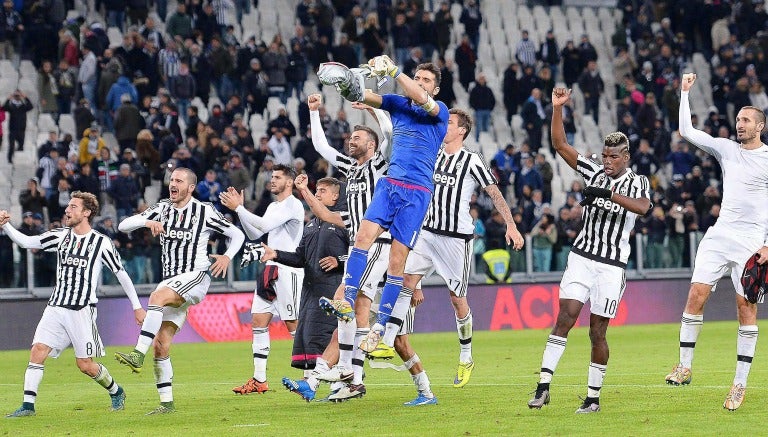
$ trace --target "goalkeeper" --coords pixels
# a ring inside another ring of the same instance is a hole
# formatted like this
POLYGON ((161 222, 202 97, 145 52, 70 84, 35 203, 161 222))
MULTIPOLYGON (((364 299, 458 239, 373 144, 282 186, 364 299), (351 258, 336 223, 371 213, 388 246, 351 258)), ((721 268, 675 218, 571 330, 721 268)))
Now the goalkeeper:
MULTIPOLYGON (((440 69, 432 63, 419 64, 412 79, 403 74, 387 56, 380 56, 370 60, 363 70, 373 76, 393 78, 403 91, 404 96, 392 94, 379 95, 369 90, 362 90, 360 70, 349 70, 339 64, 323 64, 317 75, 324 84, 335 85, 343 97, 351 101, 361 101, 375 108, 389 111, 393 126, 392 151, 388 176, 380 180, 357 233, 347 264, 347 276, 345 280, 344 300, 321 302, 326 310, 343 319, 354 318, 353 306, 366 267, 369 249, 379 235, 388 230, 393 237, 385 286, 383 290, 377 321, 359 347, 366 353, 376 348, 387 322, 401 323, 406 314, 391 314, 397 299, 410 301, 413 290, 403 289, 403 275, 406 258, 415 244, 433 192, 433 175, 437 155, 447 130, 449 114, 446 104, 433 100, 439 91, 440 69)), ((397 305, 407 311, 408 305, 397 305)))

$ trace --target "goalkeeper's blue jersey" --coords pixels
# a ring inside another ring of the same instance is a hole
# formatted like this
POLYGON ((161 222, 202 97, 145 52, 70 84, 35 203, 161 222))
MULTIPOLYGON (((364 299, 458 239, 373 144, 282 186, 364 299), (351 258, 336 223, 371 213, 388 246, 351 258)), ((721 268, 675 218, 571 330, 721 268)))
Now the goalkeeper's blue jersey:
POLYGON ((444 103, 437 101, 439 112, 436 116, 431 116, 422 108, 407 98, 399 95, 389 94, 382 96, 382 102, 381 109, 388 111, 391 117, 393 128, 392 150, 389 167, 388 177, 395 180, 420 186, 426 188, 431 192, 434 188, 433 177, 436 160, 443 140, 447 131, 449 115, 448 108, 444 103))

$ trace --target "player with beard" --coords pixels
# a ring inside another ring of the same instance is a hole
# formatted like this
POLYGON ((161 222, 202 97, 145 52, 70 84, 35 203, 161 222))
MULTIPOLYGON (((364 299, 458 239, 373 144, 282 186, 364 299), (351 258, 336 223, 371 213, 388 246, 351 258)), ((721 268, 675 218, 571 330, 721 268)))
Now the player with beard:
POLYGON ((128 353, 116 353, 114 358, 138 374, 142 369, 144 360, 150 346, 154 345, 154 372, 161 405, 147 414, 160 414, 175 412, 172 388, 173 370, 169 353, 173 338, 185 321, 189 307, 202 301, 210 287, 211 277, 224 277, 232 258, 237 254, 245 239, 242 231, 226 220, 210 203, 202 202, 192 197, 197 181, 195 173, 187 168, 177 168, 171 174, 169 184, 169 198, 160 201, 140 214, 127 218, 120 223, 118 229, 122 232, 130 232, 142 227, 148 228, 154 237, 159 235, 162 248, 162 280, 150 296, 146 315, 135 349, 128 353), (208 254, 210 235, 215 232, 221 234, 230 240, 225 254, 208 254))
POLYGON ((95 195, 78 191, 73 193, 64 213, 63 221, 65 226, 34 236, 26 236, 9 224, 10 216, 7 211, 0 211, 0 225, 14 242, 25 249, 39 249, 58 254, 56 284, 34 335, 30 356, 24 380, 24 397, 22 406, 6 417, 34 416, 37 393, 43 376, 45 359, 49 356, 56 358, 71 344, 74 348, 76 364, 80 371, 89 376, 109 392, 111 399, 111 411, 124 410, 125 390, 114 381, 106 367, 93 361, 93 357, 104 357, 104 348, 96 326, 97 311, 96 306, 98 300, 96 292, 103 265, 107 266, 116 276, 132 305, 137 323, 142 324, 146 314, 142 308, 131 280, 121 264, 121 258, 110 238, 92 229, 91 222, 100 209, 95 195))
MULTIPOLYGON (((242 385, 231 389, 238 394, 261 393, 268 391, 266 370, 270 347, 269 325, 274 314, 279 315, 293 339, 297 328, 300 305, 300 295, 305 273, 302 267, 292 267, 272 261, 267 261, 263 277, 255 291, 252 306, 252 346, 254 369, 253 376, 242 385)), ((269 190, 277 198, 267 208, 263 216, 254 215, 244 207, 245 196, 243 191, 238 192, 232 187, 219 194, 222 204, 237 213, 240 221, 249 239, 255 240, 268 233, 267 246, 273 249, 288 252, 295 252, 303 236, 304 224, 304 209, 301 202, 293 194, 293 186, 296 175, 293 169, 284 165, 274 165, 269 190)))
POLYGON ((735 297, 739 326, 737 336, 737 364, 732 386, 722 406, 731 411, 739 408, 744 400, 746 385, 758 338, 757 305, 746 300, 740 278, 746 263, 757 252, 759 265, 768 262, 768 148, 760 139, 766 124, 766 114, 759 108, 751 106, 741 107, 736 118, 737 142, 724 138, 715 138, 693 127, 688 99, 690 90, 696 79, 695 73, 685 73, 681 83, 681 101, 679 110, 680 132, 685 139, 717 159, 723 170, 723 189, 722 204, 716 224, 709 228, 698 247, 686 305, 682 314, 679 338, 679 362, 665 378, 666 382, 673 385, 686 385, 692 381, 691 367, 697 339, 702 328, 704 307, 722 276, 729 271, 736 293, 735 297))

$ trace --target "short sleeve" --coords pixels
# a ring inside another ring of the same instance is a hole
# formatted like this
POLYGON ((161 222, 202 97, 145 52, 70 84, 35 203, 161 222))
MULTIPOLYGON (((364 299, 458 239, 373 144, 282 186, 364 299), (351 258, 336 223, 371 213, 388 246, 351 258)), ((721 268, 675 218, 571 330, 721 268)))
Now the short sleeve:
POLYGON ((478 154, 472 153, 469 164, 470 166, 469 172, 479 185, 483 189, 490 185, 496 185, 498 182, 487 166, 482 158, 478 154))
POLYGON ((645 198, 650 199, 650 186, 649 181, 647 177, 642 175, 637 175, 632 182, 632 192, 630 193, 630 197, 637 198, 645 198))
POLYGON ((584 178, 588 185, 593 185, 595 180, 597 176, 604 173, 603 166, 595 163, 587 158, 580 154, 577 156, 576 171, 584 178))

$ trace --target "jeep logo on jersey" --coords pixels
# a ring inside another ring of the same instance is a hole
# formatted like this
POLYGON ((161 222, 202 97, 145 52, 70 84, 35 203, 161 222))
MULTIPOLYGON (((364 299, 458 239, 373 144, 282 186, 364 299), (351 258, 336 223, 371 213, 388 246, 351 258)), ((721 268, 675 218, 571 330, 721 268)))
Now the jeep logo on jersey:
POLYGON ((367 182, 364 181, 350 180, 347 186, 347 191, 350 192, 367 192, 368 190, 368 186, 367 182))
POLYGON ((67 255, 62 261, 62 265, 67 266, 73 266, 79 268, 86 268, 88 264, 88 260, 86 257, 75 255, 67 255))
POLYGON ((597 198, 594 204, 597 207, 610 211, 608 212, 617 213, 621 210, 621 206, 619 204, 615 203, 610 200, 602 198, 597 198))
POLYGON ((179 240, 191 240, 193 237, 193 233, 189 230, 178 228, 170 228, 166 234, 166 238, 174 239, 179 240))
POLYGON ((433 174, 433 179, 436 184, 443 185, 452 186, 456 185, 457 179, 455 175, 448 173, 437 171, 433 174))

